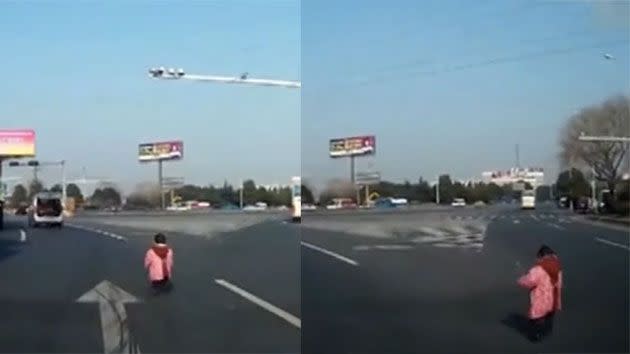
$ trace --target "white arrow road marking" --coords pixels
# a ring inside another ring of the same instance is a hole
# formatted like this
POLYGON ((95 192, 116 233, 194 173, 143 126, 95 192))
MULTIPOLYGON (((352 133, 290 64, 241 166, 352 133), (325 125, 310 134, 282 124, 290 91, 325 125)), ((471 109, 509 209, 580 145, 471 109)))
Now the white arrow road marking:
POLYGON ((630 247, 620 244, 604 239, 597 237, 596 236, 596 241, 613 246, 625 249, 629 251, 630 251, 630 247))
POLYGON ((372 249, 383 250, 408 250, 413 249, 413 246, 409 245, 398 245, 392 244, 390 245, 384 244, 382 245, 358 245, 353 247, 353 250, 360 251, 367 251, 372 249))
POLYGON ((239 295, 249 301, 255 304, 269 312, 283 319, 291 324, 296 327, 301 329, 301 320, 295 316, 250 293, 227 281, 222 279, 215 279, 215 283, 216 283, 233 292, 239 295))
POLYGON ((104 353, 108 354, 121 353, 140 353, 139 346, 132 346, 129 330, 129 325, 124 304, 129 303, 138 303, 140 300, 107 280, 104 280, 92 289, 88 291, 75 301, 82 303, 99 303, 99 308, 104 348, 104 353))
POLYGON ((343 256, 336 253, 317 246, 302 241, 301 244, 303 246, 322 253, 328 255, 346 263, 350 264, 354 266, 358 266, 359 264, 355 261, 349 258, 343 256))
POLYGON ((26 233, 24 229, 21 229, 20 232, 20 242, 26 242, 27 237, 26 233))

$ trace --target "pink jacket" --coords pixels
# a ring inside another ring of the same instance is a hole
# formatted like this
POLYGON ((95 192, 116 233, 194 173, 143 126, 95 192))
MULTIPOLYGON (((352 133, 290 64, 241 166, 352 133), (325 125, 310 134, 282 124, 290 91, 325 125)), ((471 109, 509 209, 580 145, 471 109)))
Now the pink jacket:
POLYGON ((148 273, 149 280, 152 281, 163 280, 165 277, 172 278, 173 256, 173 251, 168 246, 164 245, 156 244, 145 253, 144 266, 148 273))
POLYGON ((529 318, 534 319, 540 318, 552 311, 557 311, 561 309, 562 270, 558 274, 558 280, 556 284, 552 284, 551 276, 540 266, 536 265, 530 269, 527 274, 518 279, 518 284, 526 288, 530 289, 530 306, 528 314, 529 318), (557 300, 554 307, 554 294, 557 290, 557 300))

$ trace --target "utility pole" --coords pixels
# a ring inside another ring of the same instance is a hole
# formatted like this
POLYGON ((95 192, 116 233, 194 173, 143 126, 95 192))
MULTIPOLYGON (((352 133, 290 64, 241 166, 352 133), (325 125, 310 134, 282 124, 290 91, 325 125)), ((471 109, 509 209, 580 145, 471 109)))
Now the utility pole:
POLYGON ((243 209, 243 199, 244 187, 244 183, 242 179, 241 179, 240 183, 239 196, 239 203, 240 209, 243 209))
POLYGON ((440 205, 440 176, 438 175, 436 186, 436 204, 440 205))
POLYGON ((160 195, 160 206, 161 210, 165 210, 165 197, 163 187, 163 160, 159 158, 158 163, 158 187, 160 195))
POLYGON ((520 169, 520 156, 519 145, 518 142, 515 146, 516 163, 516 167, 520 169))

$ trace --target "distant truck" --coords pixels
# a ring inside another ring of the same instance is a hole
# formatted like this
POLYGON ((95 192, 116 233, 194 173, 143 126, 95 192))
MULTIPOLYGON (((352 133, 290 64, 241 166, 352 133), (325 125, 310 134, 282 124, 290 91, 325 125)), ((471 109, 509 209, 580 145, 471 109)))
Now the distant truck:
POLYGON ((521 209, 535 209, 536 200, 535 199, 535 191, 533 190, 524 190, 523 192, 522 190, 521 201, 521 209))

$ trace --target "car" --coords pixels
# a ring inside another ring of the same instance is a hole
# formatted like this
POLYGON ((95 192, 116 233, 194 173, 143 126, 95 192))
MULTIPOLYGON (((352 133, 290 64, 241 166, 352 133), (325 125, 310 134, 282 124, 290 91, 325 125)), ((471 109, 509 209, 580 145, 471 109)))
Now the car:
POLYGON ((464 207, 466 206, 466 202, 465 199, 461 198, 455 198, 451 204, 451 206, 456 207, 464 207))
POLYGON ((23 205, 21 206, 19 206, 15 211, 15 215, 20 216, 27 215, 28 213, 28 207, 23 205))
POLYGON ((62 198, 59 193, 45 192, 40 192, 34 196, 32 204, 28 214, 28 224, 32 227, 36 227, 43 225, 62 227, 64 223, 62 198))
POLYGON ((315 205, 311 204, 302 204, 301 206, 301 210, 306 211, 312 211, 317 210, 317 207, 315 205))
POLYGON ((574 206, 574 210, 578 213, 582 213, 583 214, 587 213, 590 209, 590 202, 588 198, 579 198, 575 204, 574 206))

